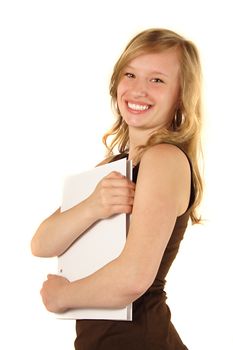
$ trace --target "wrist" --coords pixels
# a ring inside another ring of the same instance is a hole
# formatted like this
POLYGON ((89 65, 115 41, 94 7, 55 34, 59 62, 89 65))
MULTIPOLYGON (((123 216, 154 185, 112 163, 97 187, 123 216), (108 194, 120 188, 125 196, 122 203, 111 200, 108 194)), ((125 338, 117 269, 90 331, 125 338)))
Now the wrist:
POLYGON ((92 224, 99 220, 100 218, 100 216, 98 214, 98 209, 95 204, 96 203, 93 203, 91 196, 87 198, 86 198, 83 203, 85 205, 86 215, 91 224, 92 224))
POLYGON ((60 313, 62 313, 67 311, 72 307, 69 305, 69 301, 70 297, 69 298, 70 293, 71 281, 70 283, 67 279, 67 283, 61 288, 60 289, 57 299, 58 307, 60 313))

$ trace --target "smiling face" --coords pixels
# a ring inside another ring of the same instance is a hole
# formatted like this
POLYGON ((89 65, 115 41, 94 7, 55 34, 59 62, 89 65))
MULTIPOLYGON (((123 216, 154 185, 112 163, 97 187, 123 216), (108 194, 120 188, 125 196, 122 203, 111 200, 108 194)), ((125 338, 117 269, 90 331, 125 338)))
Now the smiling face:
POLYGON ((117 88, 117 99, 118 107, 122 117, 128 125, 130 129, 137 128, 154 132, 164 127, 169 128, 178 105, 179 97, 179 70, 180 66, 178 52, 174 49, 169 49, 164 52, 143 54, 134 59, 124 68, 123 73, 117 88))

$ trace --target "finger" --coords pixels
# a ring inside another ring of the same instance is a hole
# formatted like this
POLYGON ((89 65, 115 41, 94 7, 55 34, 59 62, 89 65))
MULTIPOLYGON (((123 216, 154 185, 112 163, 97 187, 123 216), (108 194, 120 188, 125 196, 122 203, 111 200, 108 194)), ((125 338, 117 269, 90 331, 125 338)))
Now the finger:
POLYGON ((48 279, 56 278, 58 276, 54 274, 48 274, 47 276, 47 280, 48 279))
POLYGON ((127 187, 126 188, 122 187, 114 187, 105 190, 106 193, 106 196, 110 198, 113 197, 121 196, 124 197, 134 197, 135 193, 135 190, 131 188, 127 187))
POLYGON ((102 189, 102 195, 101 200, 103 205, 111 206, 112 205, 128 204, 132 205, 134 201, 135 192, 133 189, 127 188, 121 188, 117 187, 119 188, 114 188, 102 189))
POLYGON ((133 197, 120 196, 117 196, 113 197, 112 201, 112 205, 133 205, 134 199, 133 197))
POLYGON ((114 205, 112 209, 112 212, 115 214, 119 214, 123 213, 126 214, 130 214, 132 211, 133 206, 131 205, 114 205))
MULTIPOLYGON (((122 183, 122 186, 129 186, 133 188, 135 188, 135 183, 127 178, 127 177, 118 172, 114 171, 113 171, 103 178, 104 179, 110 180, 114 180, 114 179, 121 182, 118 183, 122 183)), ((116 183, 117 185, 117 182, 116 183)))
POLYGON ((126 187, 130 188, 135 189, 135 184, 131 181, 127 179, 127 178, 123 176, 124 177, 118 178, 107 178, 107 177, 103 179, 102 183, 103 187, 126 187))
POLYGON ((115 171, 113 171, 111 172, 106 176, 104 177, 107 178, 122 178, 125 176, 123 175, 119 172, 115 171))

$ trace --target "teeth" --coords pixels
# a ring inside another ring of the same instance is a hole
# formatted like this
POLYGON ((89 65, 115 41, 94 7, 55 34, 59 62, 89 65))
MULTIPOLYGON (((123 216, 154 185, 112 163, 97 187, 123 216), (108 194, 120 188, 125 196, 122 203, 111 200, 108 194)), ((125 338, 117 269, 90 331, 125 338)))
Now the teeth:
POLYGON ((130 103, 128 101, 128 107, 131 109, 141 111, 147 110, 149 109, 149 105, 141 105, 130 103))

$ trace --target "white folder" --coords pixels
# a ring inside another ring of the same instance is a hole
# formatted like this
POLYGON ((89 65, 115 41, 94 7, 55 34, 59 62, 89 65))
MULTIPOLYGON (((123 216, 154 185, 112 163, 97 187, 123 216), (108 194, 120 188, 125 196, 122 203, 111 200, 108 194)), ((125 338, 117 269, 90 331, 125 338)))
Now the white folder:
MULTIPOLYGON (((125 244, 129 221, 129 215, 123 214, 119 214, 107 219, 100 220, 91 227, 72 244, 62 255, 58 257, 58 273, 71 281, 83 278, 93 273, 120 255, 125 244)), ((89 171, 67 177, 64 182, 63 197, 61 211, 64 211, 72 207, 86 198, 93 192, 98 182, 112 171, 117 171, 131 179, 132 179, 132 163, 125 158, 97 167, 89 171)), ((100 319, 123 320, 129 321, 132 320, 132 303, 126 307, 121 309, 73 309, 66 312, 57 314, 57 318, 68 319, 100 319)), ((104 293, 104 291, 99 292, 104 293)))

